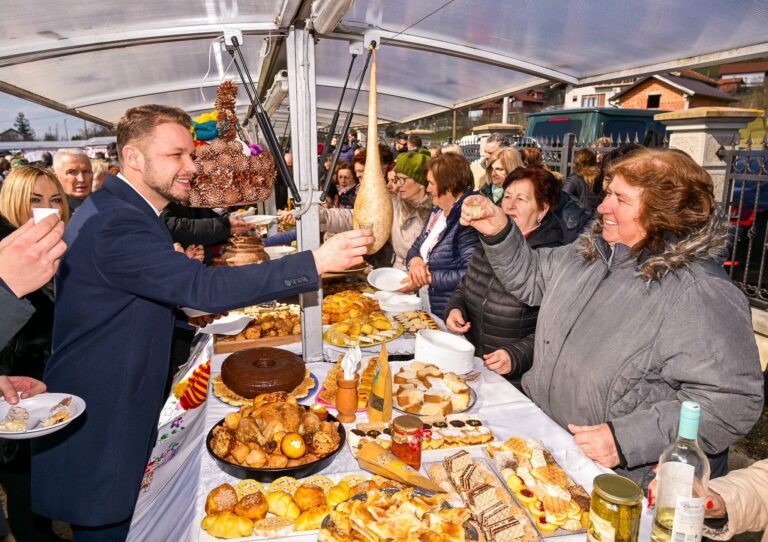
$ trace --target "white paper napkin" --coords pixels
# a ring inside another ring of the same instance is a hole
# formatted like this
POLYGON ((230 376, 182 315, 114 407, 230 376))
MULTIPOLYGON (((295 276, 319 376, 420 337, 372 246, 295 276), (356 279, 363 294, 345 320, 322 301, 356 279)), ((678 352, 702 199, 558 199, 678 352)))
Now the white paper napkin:
POLYGON ((252 321, 252 317, 242 314, 237 314, 233 313, 218 319, 206 326, 200 329, 201 333, 227 335, 236 335, 243 331, 250 321, 252 321))
POLYGON ((353 380, 359 368, 362 357, 360 348, 356 346, 348 350, 341 362, 341 366, 345 380, 353 380))

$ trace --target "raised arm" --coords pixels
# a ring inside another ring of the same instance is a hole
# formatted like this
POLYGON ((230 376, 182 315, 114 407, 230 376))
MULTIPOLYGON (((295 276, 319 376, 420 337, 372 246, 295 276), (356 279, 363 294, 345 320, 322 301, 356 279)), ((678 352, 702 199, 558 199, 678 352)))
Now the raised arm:
POLYGON ((463 203, 461 222, 472 226, 481 234, 480 238, 494 272, 506 290, 527 305, 534 306, 540 305, 548 284, 561 261, 570 250, 570 246, 534 250, 530 248, 522 234, 513 221, 509 220, 500 208, 483 196, 471 196, 463 203))

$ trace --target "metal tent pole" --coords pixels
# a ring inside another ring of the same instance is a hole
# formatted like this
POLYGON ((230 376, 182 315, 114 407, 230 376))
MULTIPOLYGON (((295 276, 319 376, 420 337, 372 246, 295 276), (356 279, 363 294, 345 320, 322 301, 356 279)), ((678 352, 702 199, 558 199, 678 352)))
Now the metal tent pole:
MULTIPOLYGON (((311 250, 320 246, 319 210, 317 206, 309 204, 319 199, 318 184, 316 108, 314 50, 314 40, 305 27, 298 24, 289 29, 286 43, 287 53, 292 153, 294 161, 294 177, 297 181, 300 192, 307 195, 305 205, 310 207, 297 221, 297 235, 299 250, 311 250)), ((316 292, 301 295, 302 353, 305 362, 319 361, 323 360, 322 318, 322 289, 316 292)))

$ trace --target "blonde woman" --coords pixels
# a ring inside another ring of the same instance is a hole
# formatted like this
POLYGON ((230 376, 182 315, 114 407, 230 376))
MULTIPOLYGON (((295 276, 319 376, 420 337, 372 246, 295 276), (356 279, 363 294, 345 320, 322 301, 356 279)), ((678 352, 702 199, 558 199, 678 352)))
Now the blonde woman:
MULTIPOLYGON (((28 221, 33 215, 32 208, 58 208, 61 219, 66 222, 69 217, 69 208, 65 191, 54 174, 44 169, 32 166, 21 166, 10 173, 3 183, 0 193, 0 213, 5 231, 9 225, 14 230, 28 221)), ((0 235, 4 237, 10 232, 6 232, 0 235)))
POLYGON ((508 175, 517 168, 524 167, 520 154, 516 149, 507 147, 498 150, 493 153, 488 161, 487 172, 487 177, 491 182, 480 189, 481 193, 493 201, 496 205, 501 205, 501 201, 504 194, 503 184, 508 175))
MULTIPOLYGON (((51 208, 58 209, 62 220, 67 221, 69 211, 66 195, 61 185, 53 174, 41 168, 30 166, 21 166, 11 172, 5 180, 0 191, 0 239, 4 238, 29 221, 33 214, 32 208, 51 208)), ((50 283, 24 297, 36 308, 34 313, 23 328, 0 351, 0 374, 24 375, 41 379, 44 365, 50 355, 53 320, 53 292, 50 283)))

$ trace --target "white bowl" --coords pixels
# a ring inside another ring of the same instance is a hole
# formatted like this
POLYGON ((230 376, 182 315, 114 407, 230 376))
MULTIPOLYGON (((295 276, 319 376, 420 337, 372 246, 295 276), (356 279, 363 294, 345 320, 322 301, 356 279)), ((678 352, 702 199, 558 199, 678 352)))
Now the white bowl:
POLYGON ((399 314, 404 312, 421 310, 422 305, 422 301, 418 296, 410 294, 405 294, 397 292, 377 291, 372 295, 379 303, 381 309, 386 312, 399 314))
POLYGON ((294 254, 298 251, 296 248, 288 246, 271 246, 267 247, 264 247, 265 252, 269 255, 270 259, 273 260, 279 259, 287 255, 294 254))
POLYGON ((399 290, 403 287, 402 280, 408 277, 408 274, 399 269, 393 268, 380 268, 372 271, 367 277, 368 283, 380 290, 388 292, 395 292, 399 290))
POLYGON ((474 368, 474 356, 475 348, 471 343, 462 337, 447 332, 435 330, 421 330, 416 334, 414 360, 433 364, 445 371, 453 372, 457 374, 465 374, 471 372, 474 368))

